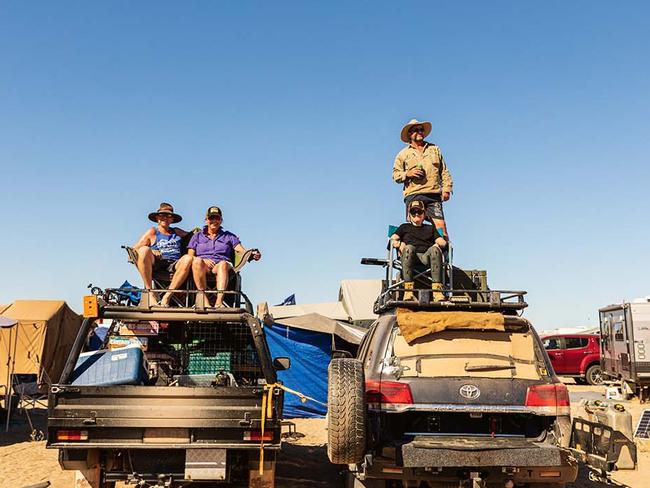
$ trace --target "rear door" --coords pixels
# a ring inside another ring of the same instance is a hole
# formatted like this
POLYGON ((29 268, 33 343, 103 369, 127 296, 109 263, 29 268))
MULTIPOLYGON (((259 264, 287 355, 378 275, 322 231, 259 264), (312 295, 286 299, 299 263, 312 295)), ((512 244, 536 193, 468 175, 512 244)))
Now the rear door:
POLYGON ((564 353, 564 372, 567 374, 580 374, 583 360, 590 352, 588 347, 589 343, 589 338, 582 336, 565 336, 564 341, 565 346, 564 353))

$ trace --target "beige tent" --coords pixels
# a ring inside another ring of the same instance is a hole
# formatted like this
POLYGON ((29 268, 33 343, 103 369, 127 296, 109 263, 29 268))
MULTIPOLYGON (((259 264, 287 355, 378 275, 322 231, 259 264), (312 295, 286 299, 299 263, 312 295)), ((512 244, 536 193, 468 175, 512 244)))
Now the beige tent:
POLYGON ((14 327, 0 329, 0 381, 4 383, 9 369, 13 368, 13 374, 37 374, 39 383, 58 381, 68 355, 82 321, 81 316, 72 311, 64 301, 16 301, 12 305, 0 307, 0 315, 19 321, 14 327), (13 340, 17 331, 17 341, 13 340), (11 361, 7 361, 11 352, 11 361), (14 354, 14 343, 17 349, 14 354))
POLYGON ((374 304, 381 292, 382 284, 382 280, 377 280, 350 279, 346 280, 342 280, 339 292, 339 302, 342 303, 349 316, 351 322, 368 326, 375 320, 377 316, 373 310, 374 304))

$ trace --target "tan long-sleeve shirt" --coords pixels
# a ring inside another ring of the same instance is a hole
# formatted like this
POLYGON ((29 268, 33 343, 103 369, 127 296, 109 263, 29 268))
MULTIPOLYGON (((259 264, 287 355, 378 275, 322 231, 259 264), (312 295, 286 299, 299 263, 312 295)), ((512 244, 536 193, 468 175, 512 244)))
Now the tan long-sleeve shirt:
POLYGON ((404 187, 403 193, 405 197, 414 194, 452 192, 453 182, 443 157, 438 146, 427 142, 423 151, 420 151, 409 145, 400 151, 396 156, 393 168, 393 180, 398 183, 403 183, 404 187), (421 166, 426 175, 420 178, 415 178, 405 177, 408 170, 421 166))

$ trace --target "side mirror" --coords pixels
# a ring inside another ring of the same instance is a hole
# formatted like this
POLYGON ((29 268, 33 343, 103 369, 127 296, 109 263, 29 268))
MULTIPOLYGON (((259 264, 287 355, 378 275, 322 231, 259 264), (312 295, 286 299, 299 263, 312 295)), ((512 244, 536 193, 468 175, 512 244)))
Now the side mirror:
POLYGON ((353 356, 349 351, 341 350, 332 350, 332 359, 347 358, 353 358, 353 356))
POLYGON ((273 360, 273 365, 275 369, 275 370, 280 371, 287 370, 289 369, 291 365, 291 361, 289 357, 278 357, 273 360))

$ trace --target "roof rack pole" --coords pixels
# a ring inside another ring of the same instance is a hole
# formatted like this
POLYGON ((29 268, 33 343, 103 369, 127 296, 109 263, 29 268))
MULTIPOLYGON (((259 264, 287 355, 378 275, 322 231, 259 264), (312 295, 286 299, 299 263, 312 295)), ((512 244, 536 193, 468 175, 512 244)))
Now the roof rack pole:
POLYGON ((451 290, 455 289, 454 288, 453 277, 453 248, 450 242, 449 241, 448 248, 448 257, 449 263, 448 261, 449 277, 449 285, 451 290))
POLYGON ((389 290, 392 284, 393 272, 393 251, 392 241, 389 237, 388 250, 388 257, 387 280, 387 290, 389 290))
POLYGON ((66 384, 74 368, 77 359, 82 349, 91 327, 95 320, 95 318, 85 318, 78 332, 70 352, 68 355, 67 359, 60 377, 57 383, 66 384))

